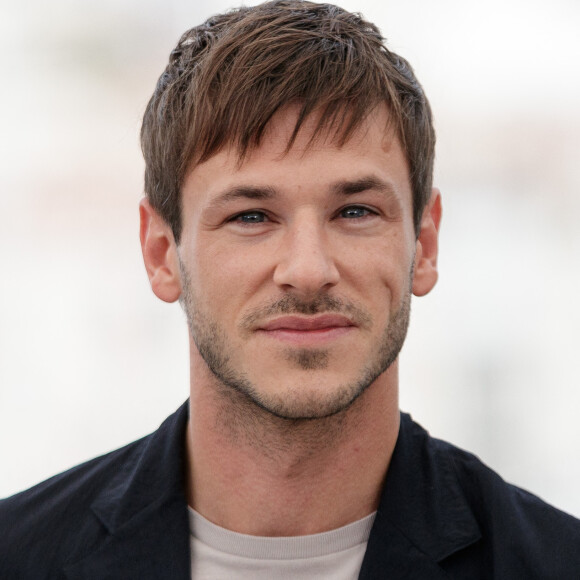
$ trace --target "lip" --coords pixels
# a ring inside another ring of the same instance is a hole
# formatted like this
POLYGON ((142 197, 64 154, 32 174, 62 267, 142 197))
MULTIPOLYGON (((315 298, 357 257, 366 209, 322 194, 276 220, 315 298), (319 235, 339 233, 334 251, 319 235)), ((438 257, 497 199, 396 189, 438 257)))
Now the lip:
POLYGON ((357 326, 347 317, 336 314, 325 314, 321 315, 305 317, 297 316, 283 316, 269 321, 258 328, 258 332, 263 333, 272 338, 287 342, 305 345, 309 343, 320 343, 336 339, 352 331, 357 326))
POLYGON ((341 328, 354 326, 353 322, 348 318, 344 316, 335 314, 322 314, 324 315, 306 317, 292 316, 285 316, 274 319, 265 324, 260 326, 260 330, 272 331, 279 330, 312 331, 334 328, 341 328))

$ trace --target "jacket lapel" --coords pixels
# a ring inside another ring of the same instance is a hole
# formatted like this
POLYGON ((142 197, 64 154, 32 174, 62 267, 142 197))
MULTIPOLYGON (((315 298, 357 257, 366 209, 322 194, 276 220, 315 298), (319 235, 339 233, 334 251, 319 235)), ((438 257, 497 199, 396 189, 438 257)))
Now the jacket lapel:
POLYGON ((66 577, 71 580, 105 580, 110 578, 137 579, 190 579, 189 527, 185 494, 183 487, 185 481, 183 460, 185 456, 184 443, 188 413, 187 402, 177 412, 168 418, 156 432, 142 440, 131 460, 120 466, 116 475, 91 506, 93 512, 105 528, 107 533, 103 541, 86 557, 65 568, 66 577))
MULTIPOLYGON (((184 442, 188 413, 187 402, 153 434, 141 441, 131 459, 119 467, 118 472, 92 505, 92 510, 107 532, 103 540, 87 555, 65 568, 65 576, 70 580, 102 580, 122 578, 126 580, 168 579, 185 580, 190 578, 189 527, 184 486, 184 442)), ((387 475, 376 519, 372 529, 359 577, 364 580, 389 578, 421 580, 441 580, 447 576, 438 563, 452 554, 476 542, 481 536, 479 528, 460 487, 443 444, 433 439, 407 416, 402 414, 399 436, 387 475)))
POLYGON ((439 580, 448 579, 448 577, 433 559, 425 553, 399 530, 386 520, 373 528, 359 577, 362 580, 383 580, 387 578, 395 578, 399 580, 439 580))
POLYGON ((395 578, 435 580, 448 577, 437 563, 477 541, 481 536, 478 524, 459 484, 444 443, 432 438, 407 415, 402 414, 398 439, 388 471, 376 519, 372 529, 359 578, 367 580, 391 577, 395 578))

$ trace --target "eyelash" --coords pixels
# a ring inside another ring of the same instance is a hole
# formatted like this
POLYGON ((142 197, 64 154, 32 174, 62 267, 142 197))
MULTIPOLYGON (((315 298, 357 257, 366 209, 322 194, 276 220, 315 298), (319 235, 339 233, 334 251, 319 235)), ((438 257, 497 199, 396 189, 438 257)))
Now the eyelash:
MULTIPOLYGON (((269 221, 267 212, 260 210, 250 210, 235 215, 227 221, 232 222, 236 222, 245 225, 252 225, 269 221), (257 216, 258 215, 266 219, 262 219, 259 221, 243 221, 243 217, 253 216, 251 215, 257 216)), ((365 206, 359 205, 348 205, 338 210, 336 217, 344 217, 344 213, 348 211, 360 211, 365 212, 364 215, 361 215, 350 218, 344 218, 354 220, 363 219, 371 215, 377 215, 377 212, 365 206)))
POLYGON ((259 210, 253 210, 249 211, 245 211, 235 215, 227 221, 232 222, 236 222, 243 225, 251 225, 259 223, 262 223, 267 220, 257 221, 243 221, 242 218, 247 217, 253 215, 259 215, 264 218, 269 219, 267 213, 263 211, 259 210))
POLYGON ((344 214, 346 212, 355 210, 360 211, 366 212, 361 217, 360 215, 349 219, 362 219, 369 216, 373 215, 377 215, 377 213, 371 209, 365 206, 359 205, 349 205, 339 210, 338 215, 344 214))

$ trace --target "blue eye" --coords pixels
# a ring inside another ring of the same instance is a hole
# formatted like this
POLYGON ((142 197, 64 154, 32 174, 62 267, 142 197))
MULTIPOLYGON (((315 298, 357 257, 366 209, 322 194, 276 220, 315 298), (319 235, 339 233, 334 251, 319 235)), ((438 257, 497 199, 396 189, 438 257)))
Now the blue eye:
POLYGON ((235 216, 234 221, 240 222, 246 224, 262 223, 262 222, 266 221, 267 217, 263 212, 257 211, 252 211, 244 213, 235 216))
POLYGON ((368 209, 364 207, 358 206, 349 206, 343 209, 342 209, 339 215, 344 218, 351 219, 362 218, 367 216, 373 213, 368 209))

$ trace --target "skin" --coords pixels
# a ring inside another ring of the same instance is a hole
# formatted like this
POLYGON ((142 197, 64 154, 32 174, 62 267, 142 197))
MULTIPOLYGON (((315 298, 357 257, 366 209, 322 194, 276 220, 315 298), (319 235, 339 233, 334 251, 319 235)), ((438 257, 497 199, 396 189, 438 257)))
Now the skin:
POLYGON ((180 245, 176 245, 170 228, 144 199, 141 204, 141 240, 146 268, 155 294, 164 301, 182 300, 190 328, 191 418, 187 435, 188 463, 188 498, 191 506, 214 523, 235 531, 257 535, 300 535, 330 530, 358 519, 375 510, 399 429, 397 356, 406 335, 411 292, 420 296, 430 292, 437 279, 437 237, 441 212, 439 192, 435 189, 424 212, 419 234, 414 231, 408 165, 398 139, 387 130, 387 108, 378 109, 341 148, 327 134, 310 141, 316 118, 307 122, 289 152, 284 152, 296 119, 296 110, 289 106, 274 117, 261 143, 240 164, 236 150, 225 149, 189 172, 182 189, 183 227, 180 245))

